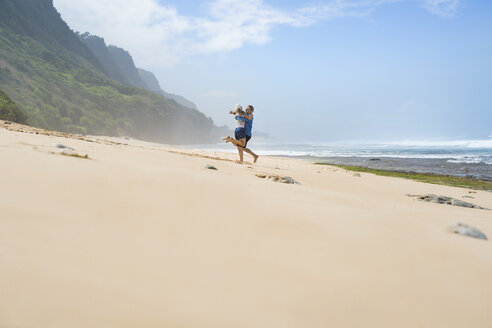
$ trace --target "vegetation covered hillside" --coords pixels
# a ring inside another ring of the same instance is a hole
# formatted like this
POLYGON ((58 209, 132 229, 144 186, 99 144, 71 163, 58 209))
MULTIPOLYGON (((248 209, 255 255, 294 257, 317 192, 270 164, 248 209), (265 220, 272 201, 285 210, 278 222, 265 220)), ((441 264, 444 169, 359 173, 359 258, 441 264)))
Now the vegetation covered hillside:
POLYGON ((0 119, 3 120, 11 121, 23 124, 26 123, 26 116, 18 106, 10 99, 6 93, 0 90, 0 119))
POLYGON ((0 0, 0 86, 24 111, 27 116, 27 123, 39 127, 67 132, 87 134, 126 135, 144 139, 172 143, 181 143, 202 142, 211 140, 216 129, 212 121, 199 111, 182 106, 176 102, 150 91, 123 85, 108 77, 102 65, 92 53, 67 26, 53 6, 52 0, 0 0))

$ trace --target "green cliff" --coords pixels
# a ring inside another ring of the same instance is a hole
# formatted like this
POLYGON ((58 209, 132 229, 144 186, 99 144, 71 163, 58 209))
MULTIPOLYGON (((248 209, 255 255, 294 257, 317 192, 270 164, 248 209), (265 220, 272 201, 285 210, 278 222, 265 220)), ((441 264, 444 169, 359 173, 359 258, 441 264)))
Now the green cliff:
POLYGON ((125 135, 143 139, 169 143, 182 143, 205 142, 213 140, 216 129, 212 121, 199 111, 181 105, 151 91, 121 84, 113 79, 93 53, 66 24, 53 6, 52 0, 0 0, 0 89, 4 90, 12 100, 20 106, 27 117, 26 122, 34 126, 67 132, 86 134, 125 135))

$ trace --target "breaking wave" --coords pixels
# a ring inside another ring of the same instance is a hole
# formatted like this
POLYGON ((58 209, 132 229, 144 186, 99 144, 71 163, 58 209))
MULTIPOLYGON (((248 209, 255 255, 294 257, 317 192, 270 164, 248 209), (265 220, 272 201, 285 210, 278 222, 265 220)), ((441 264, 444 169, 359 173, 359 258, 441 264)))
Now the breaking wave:
MULTIPOLYGON (((484 164, 492 165, 492 139, 480 140, 431 141, 407 141, 372 143, 358 143, 354 142, 338 143, 272 143, 260 142, 254 143, 254 137, 249 147, 260 155, 299 157, 312 157, 317 158, 340 157, 385 158, 430 159, 438 159, 445 160, 450 163, 484 164)), ((213 151, 218 151, 235 152, 236 149, 227 144, 216 144, 212 145, 195 145, 190 148, 213 151)))

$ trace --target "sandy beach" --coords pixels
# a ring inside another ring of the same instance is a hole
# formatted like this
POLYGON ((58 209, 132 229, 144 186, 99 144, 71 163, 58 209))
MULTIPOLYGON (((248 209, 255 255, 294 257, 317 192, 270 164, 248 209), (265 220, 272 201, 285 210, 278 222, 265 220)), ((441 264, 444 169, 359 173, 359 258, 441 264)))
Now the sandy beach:
POLYGON ((401 179, 354 173, 330 166, 318 166, 306 161, 262 156, 256 164, 237 164, 233 154, 191 151, 125 138, 85 137, 46 131, 0 121, 0 169, 2 173, 0 188, 0 327, 388 327, 492 327, 492 211, 421 202, 406 194, 437 194, 465 200, 486 208, 492 208, 492 193, 422 183, 401 179), (488 242, 447 232, 447 227, 458 222, 477 227, 489 237, 488 242), (289 176, 301 184, 285 184, 262 178, 256 175, 289 176), (62 155, 56 144, 67 146, 88 159, 62 155), (205 169, 212 164, 217 170, 205 169))

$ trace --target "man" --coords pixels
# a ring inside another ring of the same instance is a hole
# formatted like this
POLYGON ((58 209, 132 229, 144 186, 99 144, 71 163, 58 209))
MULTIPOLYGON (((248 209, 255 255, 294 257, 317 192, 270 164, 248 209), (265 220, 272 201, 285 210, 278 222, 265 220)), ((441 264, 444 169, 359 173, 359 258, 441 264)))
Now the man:
POLYGON ((230 142, 236 146, 239 152, 240 162, 243 162, 243 152, 246 152, 253 156, 255 164, 259 156, 246 147, 247 143, 252 137, 252 129, 254 106, 248 105, 245 113, 240 106, 241 105, 237 105, 235 110, 230 112, 230 114, 234 115, 238 125, 235 131, 235 140, 229 136, 222 139, 227 142, 225 143, 230 142))
POLYGON ((245 127, 246 141, 244 145, 244 147, 238 146, 237 145, 241 163, 243 160, 243 151, 247 152, 248 153, 253 156, 255 164, 259 156, 246 147, 248 142, 251 138, 252 136, 252 132, 253 116, 254 108, 251 104, 246 107, 246 116, 242 119, 245 119, 245 127))

